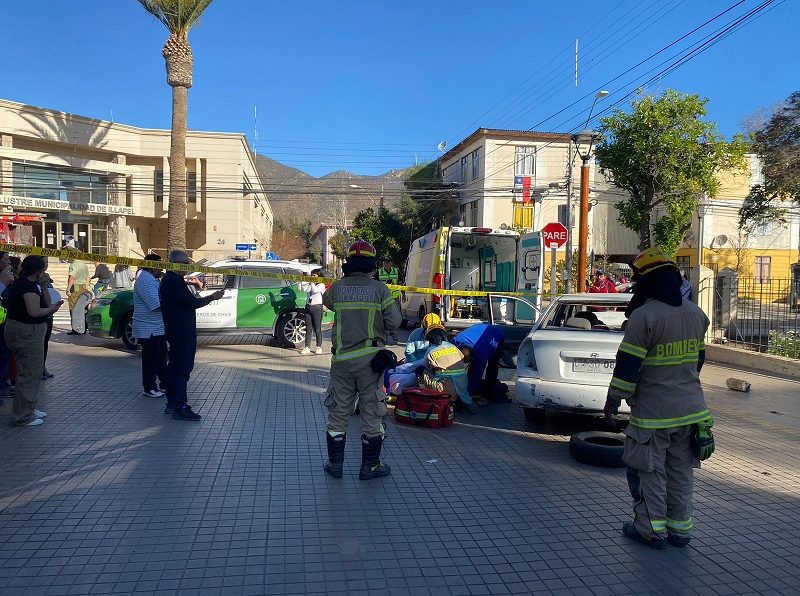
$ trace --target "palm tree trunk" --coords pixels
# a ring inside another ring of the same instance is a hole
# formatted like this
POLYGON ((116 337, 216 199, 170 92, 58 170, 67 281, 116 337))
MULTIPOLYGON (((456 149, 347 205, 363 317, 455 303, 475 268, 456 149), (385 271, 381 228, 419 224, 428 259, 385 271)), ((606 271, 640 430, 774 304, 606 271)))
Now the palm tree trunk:
POLYGON ((187 216, 186 173, 186 148, 188 88, 183 86, 172 86, 172 120, 171 139, 169 163, 170 167, 170 177, 168 217, 168 246, 170 250, 186 248, 186 220, 187 216))

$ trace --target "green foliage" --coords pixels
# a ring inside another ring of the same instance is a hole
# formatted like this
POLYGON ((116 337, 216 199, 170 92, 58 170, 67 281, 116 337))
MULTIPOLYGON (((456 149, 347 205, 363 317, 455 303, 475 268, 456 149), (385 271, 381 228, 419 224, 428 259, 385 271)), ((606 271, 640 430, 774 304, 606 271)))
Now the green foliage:
POLYGON ((355 216, 351 233, 351 239, 363 239, 369 241, 376 248, 381 259, 388 255, 393 259, 394 263, 399 264, 403 263, 407 257, 408 251, 408 244, 403 242, 402 223, 396 213, 385 209, 377 212, 371 207, 360 212, 355 216))
POLYGON ((780 218, 785 225, 786 210, 776 204, 780 201, 789 201, 800 205, 800 92, 793 92, 781 106, 777 108, 767 122, 752 134, 753 148, 762 160, 762 172, 764 176, 764 185, 753 186, 740 213, 740 225, 751 223, 757 224, 780 218))
POLYGON ((329 244, 332 252, 340 261, 344 261, 346 259, 347 249, 347 240, 344 234, 340 231, 331 237, 329 244))
POLYGON ((438 163, 434 161, 413 170, 404 183, 407 193, 408 200, 401 203, 400 214, 405 224, 415 230, 415 236, 420 236, 438 227, 448 225, 451 219, 458 214, 459 195, 456 184, 442 182, 438 175, 438 163))
POLYGON ((191 27, 197 23, 204 10, 211 4, 212 0, 138 0, 145 10, 152 15, 166 27, 170 33, 186 38, 191 27))
POLYGON ((800 334, 793 332, 789 332, 785 334, 780 334, 774 331, 769 334, 767 353, 796 359, 800 359, 800 334))
POLYGON ((630 197, 618 203, 619 223, 639 234, 639 248, 644 249, 656 244, 671 254, 675 253, 704 193, 713 198, 718 192, 719 184, 715 175, 719 170, 742 168, 746 146, 740 137, 727 144, 718 133, 715 124, 701 120, 706 114, 706 99, 667 90, 661 97, 643 96, 633 101, 630 113, 617 110, 610 116, 601 119, 601 140, 596 149, 596 155, 602 171, 609 175, 616 185, 630 193, 630 197), (663 212, 654 225, 651 220, 657 206, 663 212))

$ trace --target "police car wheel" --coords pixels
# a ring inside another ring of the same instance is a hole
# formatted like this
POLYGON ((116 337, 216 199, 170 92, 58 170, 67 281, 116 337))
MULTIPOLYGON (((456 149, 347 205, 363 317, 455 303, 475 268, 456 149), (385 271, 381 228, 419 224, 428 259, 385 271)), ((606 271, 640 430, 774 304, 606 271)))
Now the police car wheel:
POLYGON ((304 314, 296 311, 292 311, 281 316, 276 327, 276 337, 278 341, 287 347, 301 348, 305 344, 306 330, 305 318, 304 314))
POLYGON ((134 350, 138 350, 138 340, 133 335, 132 315, 127 315, 125 319, 122 322, 122 333, 121 338, 125 346, 129 349, 134 350))
POLYGON ((570 455, 579 462, 600 467, 622 467, 626 465, 622 459, 625 439, 624 434, 599 431, 579 432, 571 436, 569 447, 570 455))

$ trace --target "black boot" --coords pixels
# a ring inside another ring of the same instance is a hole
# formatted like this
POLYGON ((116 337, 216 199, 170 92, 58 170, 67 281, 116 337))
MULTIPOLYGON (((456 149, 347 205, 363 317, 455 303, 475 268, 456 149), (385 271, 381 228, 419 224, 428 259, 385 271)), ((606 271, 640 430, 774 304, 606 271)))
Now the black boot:
POLYGON ((324 470, 334 478, 342 478, 343 474, 343 466, 346 438, 345 434, 335 437, 326 432, 328 455, 328 460, 324 466, 324 470))
POLYGON ((362 463, 359 475, 360 480, 368 480, 374 478, 379 478, 387 476, 391 474, 391 470, 389 466, 380 462, 380 455, 383 439, 381 436, 369 438, 362 434, 362 463))

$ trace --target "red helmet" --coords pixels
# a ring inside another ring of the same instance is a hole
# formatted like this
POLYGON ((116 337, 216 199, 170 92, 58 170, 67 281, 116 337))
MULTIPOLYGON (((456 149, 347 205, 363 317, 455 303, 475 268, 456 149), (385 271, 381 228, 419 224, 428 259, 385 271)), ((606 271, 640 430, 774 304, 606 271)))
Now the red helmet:
POLYGON ((360 257, 375 258, 377 253, 374 247, 368 242, 364 240, 358 240, 353 242, 348 249, 347 256, 348 258, 355 257, 360 257))

